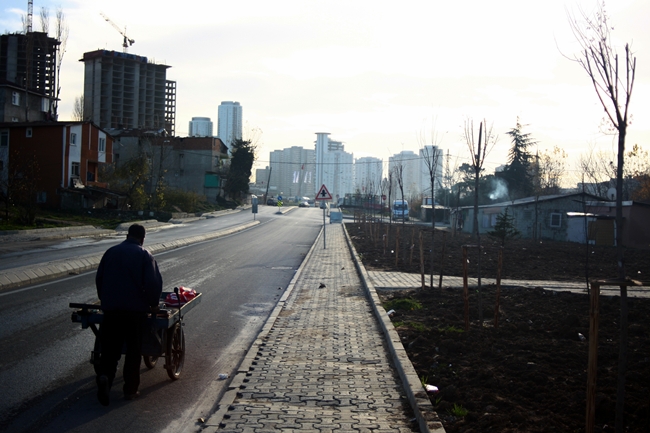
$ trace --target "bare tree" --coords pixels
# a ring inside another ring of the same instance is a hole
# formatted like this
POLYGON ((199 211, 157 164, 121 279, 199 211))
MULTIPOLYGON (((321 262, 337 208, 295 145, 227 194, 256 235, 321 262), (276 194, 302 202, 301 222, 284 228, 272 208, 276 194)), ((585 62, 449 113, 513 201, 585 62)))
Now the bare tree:
MULTIPOLYGON (((590 193, 604 197, 608 197, 608 190, 615 186, 616 182, 617 165, 613 162, 617 159, 615 152, 596 151, 594 146, 591 146, 587 152, 580 155, 577 164, 578 171, 589 183, 584 187, 590 193)), ((638 187, 639 182, 638 178, 642 176, 650 171, 650 161, 648 153, 640 146, 636 144, 631 149, 625 152, 625 165, 623 169, 623 173, 622 200, 631 200, 635 195, 635 191, 638 187)))
POLYGON ((390 204, 392 188, 391 183, 392 185, 392 176, 390 172, 388 172, 387 177, 382 179, 380 189, 381 187, 382 200, 382 204, 381 217, 383 223, 384 207, 384 201, 382 197, 387 196, 388 201, 387 206, 389 210, 389 224, 390 222, 390 204))
POLYGON ((433 288, 433 277, 435 230, 435 196, 436 186, 440 187, 440 181, 436 182, 442 174, 441 166, 442 158, 442 151, 438 148, 441 142, 441 138, 434 124, 430 131, 428 141, 424 131, 421 132, 418 138, 424 163, 426 168, 431 192, 432 219, 431 221, 432 229, 431 242, 430 287, 433 288))
POLYGON ((393 169, 389 169, 388 174, 388 198, 389 224, 391 224, 393 220, 392 215, 392 206, 393 194, 395 193, 394 186, 394 182, 395 176, 394 171, 393 169))
POLYGON ((478 287, 479 309, 479 319, 482 325, 483 319, 481 288, 480 260, 481 254, 480 232, 478 222, 478 209, 480 174, 483 168, 486 157, 496 144, 497 138, 492 131, 492 125, 488 128, 485 119, 479 125, 478 141, 475 140, 474 124, 472 119, 466 119, 464 126, 464 138, 471 155, 472 167, 475 175, 474 180, 474 209, 472 233, 477 237, 477 247, 479 252, 477 264, 478 270, 478 287))
POLYGON ((479 236, 478 223, 478 210, 479 184, 480 176, 486 157, 493 148, 497 141, 497 137, 493 134, 492 127, 488 128, 485 120, 479 124, 479 128, 478 141, 475 140, 474 124, 472 119, 466 119, 464 126, 464 132, 463 136, 471 156, 471 166, 474 172, 474 221, 472 231, 473 235, 479 236))
MULTIPOLYGON (((397 159, 395 164, 393 168, 394 174, 394 178, 397 183, 397 186, 400 192, 400 196, 402 201, 404 200, 404 165, 402 160, 402 156, 400 155, 399 159, 397 159)), ((404 215, 402 218, 402 223, 404 226, 406 217, 404 215)))
POLYGON ((82 95, 75 97, 75 101, 74 102, 72 116, 73 120, 78 121, 83 121, 84 119, 84 96, 82 93, 82 95))
MULTIPOLYGON (((616 170, 616 234, 618 279, 622 281, 626 279, 624 263, 622 200, 623 192, 623 176, 626 132, 629 122, 628 112, 635 78, 636 60, 627 43, 624 48, 623 71, 619 71, 619 56, 612 44, 611 32, 612 28, 603 2, 592 16, 581 11, 578 17, 570 14, 568 18, 571 29, 582 50, 572 58, 586 71, 592 83, 598 98, 613 129, 618 135, 618 150, 616 170)), ((624 432, 624 418, 625 374, 627 359, 627 286, 620 285, 621 318, 620 322, 621 336, 619 354, 619 362, 616 411, 616 433, 624 432)))
POLYGON ((602 197, 606 197, 608 189, 612 186, 611 180, 616 177, 616 170, 612 171, 613 161, 615 156, 596 149, 592 143, 586 152, 580 154, 576 164, 578 172, 582 179, 584 190, 592 194, 602 197))
POLYGON ((40 11, 40 16, 39 14, 42 32, 46 34, 49 32, 49 9, 42 7, 40 11))
MULTIPOLYGON (((421 153, 428 177, 431 194, 432 203, 435 203, 435 198, 436 186, 441 187, 440 179, 442 175, 442 170, 441 166, 442 160, 442 153, 439 147, 441 142, 441 138, 435 126, 429 131, 429 138, 426 137, 427 133, 423 130, 418 137, 418 144, 420 145, 421 153)), ((435 227, 435 218, 432 219, 432 227, 435 227)))
POLYGON ((12 163, 8 165, 6 173, 0 180, 0 201, 5 205, 5 219, 8 221, 12 210, 17 218, 24 224, 29 225, 34 225, 37 209, 37 198, 38 186, 41 180, 40 173, 41 172, 36 155, 25 155, 18 146, 11 150, 11 159, 12 163))
POLYGON ((55 121, 58 117, 58 107, 61 90, 61 82, 60 75, 63 58, 66 52, 69 33, 69 27, 65 18, 65 16, 61 8, 59 6, 56 13, 55 37, 60 43, 56 55, 57 66, 56 81, 56 92, 54 100, 53 114, 55 121))
POLYGON ((536 185, 538 190, 543 194, 559 194, 562 180, 566 172, 566 159, 568 156, 566 152, 557 146, 550 150, 542 151, 537 157, 537 178, 536 185))

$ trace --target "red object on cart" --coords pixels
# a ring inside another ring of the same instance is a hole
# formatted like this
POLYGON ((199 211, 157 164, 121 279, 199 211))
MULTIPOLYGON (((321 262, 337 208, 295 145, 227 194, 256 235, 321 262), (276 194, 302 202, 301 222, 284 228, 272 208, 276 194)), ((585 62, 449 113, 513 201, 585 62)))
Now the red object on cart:
POLYGON ((179 307, 179 297, 180 299, 180 305, 183 305, 190 301, 196 297, 196 291, 193 289, 180 286, 178 288, 178 296, 174 293, 169 293, 166 297, 164 302, 167 307, 179 307))

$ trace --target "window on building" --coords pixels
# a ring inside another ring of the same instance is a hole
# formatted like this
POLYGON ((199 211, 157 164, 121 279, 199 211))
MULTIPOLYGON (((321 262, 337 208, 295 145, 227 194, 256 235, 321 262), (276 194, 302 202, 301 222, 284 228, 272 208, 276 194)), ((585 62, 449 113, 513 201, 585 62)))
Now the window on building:
POLYGON ((496 224, 496 218, 499 214, 485 214, 487 215, 482 215, 482 219, 481 224, 483 228, 491 228, 495 226, 496 224))
POLYGON ((561 213, 551 213, 550 216, 550 227, 561 227, 562 217, 561 219, 562 215, 561 213))
POLYGON ((77 177, 77 179, 80 175, 80 163, 78 162, 72 162, 71 167, 71 176, 73 177, 77 177))
POLYGON ((9 131, 7 130, 3 130, 1 131, 0 132, 0 147, 7 147, 9 143, 9 131))
POLYGON ((31 127, 27 127, 29 128, 26 128, 26 137, 31 138, 33 135, 33 131, 31 127))
POLYGON ((106 150, 106 139, 104 138, 99 138, 99 146, 98 148, 99 152, 105 152, 106 150))
POLYGON ((12 92, 12 104, 16 106, 19 106, 20 104, 20 93, 16 91, 12 92))
POLYGON ((12 117, 12 120, 10 121, 15 122, 19 122, 19 119, 16 117, 12 117))
POLYGON ((41 99, 41 111, 44 112, 48 112, 50 108, 50 102, 49 98, 45 98, 45 97, 41 99))
POLYGON ((37 192, 37 196, 36 199, 37 203, 46 203, 47 197, 47 193, 43 191, 39 191, 41 192, 37 192))
POLYGON ((71 133, 70 136, 70 141, 71 145, 76 145, 77 143, 77 134, 75 133, 71 133))

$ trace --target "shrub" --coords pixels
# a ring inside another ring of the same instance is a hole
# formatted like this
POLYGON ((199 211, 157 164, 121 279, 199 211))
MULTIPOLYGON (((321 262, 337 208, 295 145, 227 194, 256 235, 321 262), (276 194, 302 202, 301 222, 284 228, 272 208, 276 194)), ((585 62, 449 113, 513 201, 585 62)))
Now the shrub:
POLYGON ((402 299, 397 299, 388 301, 384 303, 384 307, 387 311, 392 309, 397 310, 404 310, 408 311, 421 309, 422 305, 416 300, 409 298, 402 299))

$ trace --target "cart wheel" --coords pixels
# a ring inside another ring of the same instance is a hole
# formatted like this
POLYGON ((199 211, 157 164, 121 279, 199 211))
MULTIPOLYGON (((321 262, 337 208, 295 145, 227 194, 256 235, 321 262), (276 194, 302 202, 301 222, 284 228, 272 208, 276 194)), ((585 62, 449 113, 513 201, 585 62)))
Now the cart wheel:
POLYGON ((180 323, 176 323, 172 328, 168 329, 167 334, 167 344, 165 356, 166 368, 169 377, 173 380, 177 380, 179 377, 184 363, 185 349, 185 345, 183 329, 180 323))
POLYGON ((93 365, 95 373, 99 376, 100 374, 100 370, 99 372, 100 367, 101 351, 101 345, 99 337, 96 336, 95 339, 94 348, 92 352, 91 353, 91 359, 90 361, 93 365))
POLYGON ((144 363, 148 369, 153 369, 157 363, 158 357, 156 356, 142 355, 144 363))

